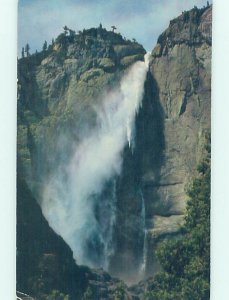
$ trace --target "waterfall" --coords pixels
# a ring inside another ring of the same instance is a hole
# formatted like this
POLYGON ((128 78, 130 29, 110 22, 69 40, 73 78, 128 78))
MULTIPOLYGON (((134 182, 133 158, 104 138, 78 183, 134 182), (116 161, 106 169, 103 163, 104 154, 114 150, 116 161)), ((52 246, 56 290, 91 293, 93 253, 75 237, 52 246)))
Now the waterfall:
POLYGON ((122 154, 124 147, 128 144, 132 146, 135 120, 135 116, 139 108, 144 92, 144 84, 148 68, 148 64, 144 62, 138 61, 130 67, 128 71, 123 77, 119 86, 111 91, 104 91, 100 102, 102 105, 96 109, 97 115, 97 124, 86 137, 85 135, 76 145, 71 140, 75 150, 68 163, 62 164, 58 162, 58 169, 47 179, 44 187, 42 203, 42 210, 49 223, 56 232, 61 235, 71 248, 75 258, 79 264, 85 264, 91 267, 102 267, 107 270, 109 263, 109 258, 112 254, 112 244, 113 228, 115 223, 116 205, 115 178, 121 173, 122 163, 122 154))
POLYGON ((143 239, 142 256, 142 261, 140 267, 139 274, 140 272, 140 278, 143 279, 144 279, 146 270, 147 259, 148 243, 148 232, 146 224, 146 215, 145 200, 142 191, 141 192, 141 200, 142 204, 141 215, 142 233, 143 239))
MULTIPOLYGON (((104 252, 104 264, 103 266, 105 270, 108 270, 109 266, 109 262, 110 258, 113 254, 114 250, 113 245, 113 231, 116 220, 116 181, 114 180, 112 184, 111 193, 111 197, 108 198, 108 204, 110 213, 110 217, 107 218, 107 222, 108 222, 107 226, 102 226, 102 229, 105 229, 105 232, 102 234, 107 237, 104 239, 106 240, 104 252)), ((101 207, 100 211, 101 215, 104 220, 103 210, 101 207)), ((108 210, 105 210, 105 215, 107 211, 108 210)), ((102 206, 104 206, 104 203, 102 203, 102 206)))

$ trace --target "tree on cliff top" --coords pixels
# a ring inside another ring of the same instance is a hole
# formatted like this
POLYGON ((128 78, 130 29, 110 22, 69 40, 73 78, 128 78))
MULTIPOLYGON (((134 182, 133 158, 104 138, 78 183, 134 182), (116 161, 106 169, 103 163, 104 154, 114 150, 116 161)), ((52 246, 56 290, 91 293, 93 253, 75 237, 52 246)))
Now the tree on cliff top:
POLYGON ((21 56, 23 59, 25 56, 25 52, 24 47, 22 47, 21 56))
POLYGON ((114 26, 111 26, 113 33, 114 31, 114 30, 118 29, 113 25, 114 26))
POLYGON ((28 51, 30 51, 30 47, 28 43, 27 43, 25 47, 25 52, 27 57, 30 56, 30 52, 28 51))
POLYGON ((46 39, 43 45, 43 49, 42 47, 43 51, 45 51, 47 50, 47 42, 46 39))

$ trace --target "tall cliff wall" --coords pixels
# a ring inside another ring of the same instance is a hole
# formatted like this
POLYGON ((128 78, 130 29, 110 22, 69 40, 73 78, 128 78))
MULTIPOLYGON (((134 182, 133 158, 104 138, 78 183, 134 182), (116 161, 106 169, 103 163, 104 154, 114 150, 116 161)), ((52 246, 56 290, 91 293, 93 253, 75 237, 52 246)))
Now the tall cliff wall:
POLYGON ((203 151, 206 132, 210 131, 211 107, 211 62, 212 20, 212 6, 201 10, 195 9, 188 12, 184 12, 180 17, 170 22, 169 28, 159 37, 157 45, 152 53, 152 58, 150 66, 150 71, 157 84, 158 90, 158 98, 163 109, 164 129, 164 139, 165 145, 163 153, 163 161, 158 171, 158 175, 152 178, 151 168, 147 169, 144 177, 146 184, 147 193, 151 192, 158 195, 154 200, 153 212, 152 247, 155 247, 155 242, 159 237, 169 233, 173 234, 176 230, 176 226, 182 222, 185 211, 187 198, 185 194, 185 190, 190 180, 194 175, 196 167, 200 161, 203 151))

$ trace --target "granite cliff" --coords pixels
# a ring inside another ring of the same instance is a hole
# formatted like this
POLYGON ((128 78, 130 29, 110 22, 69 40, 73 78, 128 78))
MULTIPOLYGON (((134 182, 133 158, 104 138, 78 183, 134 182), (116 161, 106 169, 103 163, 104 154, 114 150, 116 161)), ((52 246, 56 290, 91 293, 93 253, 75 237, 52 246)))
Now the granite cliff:
MULTIPOLYGON (((144 164, 144 173, 142 177, 146 202, 149 206, 148 216, 153 218, 149 220, 150 226, 150 243, 153 250, 156 245, 156 241, 164 236, 174 234, 182 223, 185 212, 187 198, 185 191, 190 180, 195 174, 196 168, 202 157, 205 135, 210 130, 211 86, 211 45, 212 7, 200 10, 196 9, 184 13, 179 17, 171 21, 168 29, 158 38, 158 42, 152 53, 150 65, 150 72, 154 83, 155 97, 160 109, 163 129, 154 127, 159 137, 158 144, 160 148, 156 152, 155 162, 144 164)), ((152 261, 153 269, 158 269, 152 261)), ((149 259, 153 260, 153 254, 149 259)))
MULTIPOLYGON (((195 8, 171 21, 168 29, 160 35, 156 46, 150 55, 149 68, 145 82, 143 99, 135 120, 135 144, 133 149, 127 145, 123 150, 122 172, 115 179, 116 219, 112 235, 113 250, 107 270, 112 275, 123 279, 130 284, 146 278, 160 270, 160 266, 154 254, 158 244, 165 239, 171 239, 180 233, 180 227, 184 219, 187 199, 185 189, 190 180, 195 174, 196 167, 202 156, 204 144, 205 134, 210 128, 211 66, 211 33, 212 7, 200 9, 195 8)), ((58 167, 57 161, 67 162, 73 151, 73 147, 96 125, 97 117, 96 113, 101 104, 101 94, 104 90, 108 91, 119 85, 120 80, 128 67, 138 60, 143 61, 146 50, 136 42, 124 39, 120 34, 107 31, 100 26, 76 34, 72 32, 61 34, 47 50, 19 60, 18 73, 18 177, 25 179, 29 187, 27 194, 30 202, 35 202, 35 197, 42 206, 41 190, 44 183, 58 167)), ((96 293, 88 279, 74 283, 73 288, 61 287, 60 292, 71 297, 82 297, 89 286, 93 290, 94 299, 111 299, 121 293, 128 299, 139 299, 118 281, 102 271, 96 278, 96 288, 100 287, 96 293), (103 296, 97 296, 104 291, 103 296)), ((61 238, 54 234, 45 221, 44 236, 51 234, 63 248, 58 254, 61 258, 63 251, 68 251, 69 269, 63 271, 63 277, 70 276, 72 281, 76 278, 93 277, 93 272, 77 266, 73 260, 71 251, 61 238)), ((18 264, 18 270, 25 268, 23 256, 30 250, 21 243, 21 232, 18 236, 18 247, 22 257, 18 264)), ((52 261, 55 249, 45 249, 34 264, 41 265, 43 259, 52 261)), ((30 283, 18 272, 18 283, 20 288, 30 291, 30 283)), ((18 198, 18 225, 24 217, 25 206, 20 204, 25 196, 18 198)), ((114 190, 109 181, 101 196, 101 202, 114 190)), ((32 214, 40 208, 32 203, 33 208, 30 213, 32 214)), ((18 191, 23 187, 25 183, 18 182, 18 191)), ((32 263, 33 258, 29 256, 27 263, 32 263)), ((36 274, 44 271, 37 267, 36 274)), ((35 227, 38 231, 40 225, 36 222, 35 227)), ((55 290, 57 285, 53 284, 51 289, 55 290)), ((39 239, 38 244, 42 245, 43 241, 39 239)))

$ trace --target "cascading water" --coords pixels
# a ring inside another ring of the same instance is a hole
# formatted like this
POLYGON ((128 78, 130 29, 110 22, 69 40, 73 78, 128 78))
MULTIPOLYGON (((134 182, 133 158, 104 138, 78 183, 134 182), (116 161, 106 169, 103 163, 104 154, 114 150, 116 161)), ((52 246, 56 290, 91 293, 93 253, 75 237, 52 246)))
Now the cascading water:
POLYGON ((143 240, 142 257, 142 262, 140 268, 140 278, 143 279, 145 278, 146 266, 147 262, 148 240, 147 242, 148 235, 148 231, 146 225, 146 215, 145 200, 142 191, 141 192, 142 209, 141 211, 142 229, 143 240))
POLYGON ((75 145, 75 151, 67 164, 59 164, 58 170, 51 174, 44 187, 42 203, 42 209, 45 216, 55 231, 62 236, 72 249, 75 258, 79 264, 84 264, 94 267, 102 267, 107 270, 109 263, 109 258, 112 254, 113 249, 112 240, 116 211, 116 195, 115 188, 116 182, 115 178, 120 174, 122 166, 122 152, 126 144, 132 145, 134 138, 134 133, 135 116, 139 108, 144 92, 144 84, 148 68, 148 56, 147 54, 145 62, 138 61, 129 69, 127 73, 122 79, 119 86, 115 89, 103 94, 102 106, 97 108, 97 125, 91 132, 75 145))
POLYGON ((116 180, 113 180, 110 184, 107 190, 109 194, 102 197, 101 198, 101 194, 99 199, 103 201, 98 201, 98 206, 97 213, 99 216, 98 220, 100 224, 101 231, 105 241, 104 246, 104 257, 103 268, 108 271, 110 258, 113 254, 114 249, 113 248, 113 231, 116 219, 116 180))

